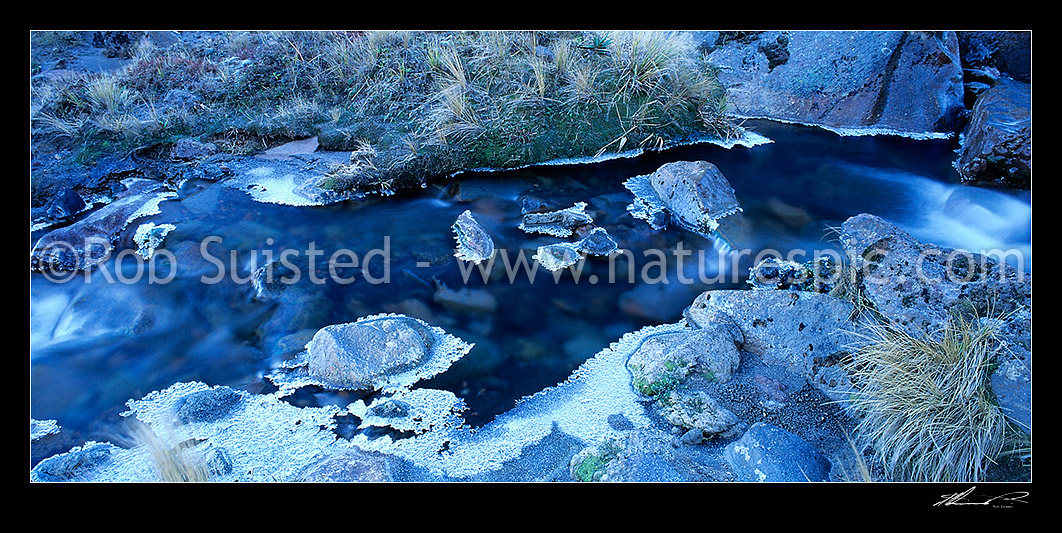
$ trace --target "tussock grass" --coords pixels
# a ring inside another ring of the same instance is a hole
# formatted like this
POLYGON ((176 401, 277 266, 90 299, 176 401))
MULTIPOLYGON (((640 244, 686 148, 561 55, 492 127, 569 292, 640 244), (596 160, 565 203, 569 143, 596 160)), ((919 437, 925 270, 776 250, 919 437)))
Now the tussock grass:
POLYGON ((134 421, 127 424, 126 441, 149 456, 159 482, 208 482, 213 480, 213 476, 204 458, 190 446, 183 443, 175 443, 172 428, 168 428, 165 437, 158 434, 155 429, 139 421, 134 421))
MULTIPOLYGON (((219 141, 219 146, 250 146, 338 130, 340 139, 363 139, 378 149, 378 167, 394 174, 393 178, 421 180, 471 167, 514 167, 556 159, 640 148, 662 148, 694 138, 732 135, 740 130, 725 116, 725 95, 710 64, 700 55, 688 33, 677 32, 501 31, 253 31, 245 32, 209 32, 163 49, 146 40, 134 46, 129 64, 119 72, 87 80, 37 77, 32 87, 34 139, 39 142, 61 136, 85 146, 167 142, 184 135, 219 141), (190 92, 199 99, 193 107, 172 106, 167 96, 177 90, 190 92)), ((41 33, 38 44, 60 42, 59 36, 41 33)))
POLYGON ((862 416, 855 431, 862 442, 873 447, 876 458, 891 479, 907 481, 982 481, 987 469, 1004 450, 1008 431, 1007 422, 987 383, 1000 346, 996 339, 996 322, 953 317, 935 334, 917 338, 891 325, 870 325, 848 367, 857 391, 851 396, 851 404, 862 416))

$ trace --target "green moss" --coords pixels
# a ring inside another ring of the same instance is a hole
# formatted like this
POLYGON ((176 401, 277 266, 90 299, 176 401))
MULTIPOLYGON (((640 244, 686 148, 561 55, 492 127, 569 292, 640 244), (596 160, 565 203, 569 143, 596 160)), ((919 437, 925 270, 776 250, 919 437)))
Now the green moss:
POLYGON ((610 462, 618 456, 622 449, 614 439, 606 439, 598 448, 596 454, 591 454, 585 457, 574 469, 574 473, 577 479, 583 482, 590 482, 600 478, 598 474, 605 470, 610 462))

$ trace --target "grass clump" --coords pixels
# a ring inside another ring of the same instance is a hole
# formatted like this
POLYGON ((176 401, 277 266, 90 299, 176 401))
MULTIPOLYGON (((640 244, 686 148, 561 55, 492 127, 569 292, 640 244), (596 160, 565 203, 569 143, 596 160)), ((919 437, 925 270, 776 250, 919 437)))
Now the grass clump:
POLYGON ((156 431, 146 424, 136 421, 128 425, 125 439, 135 448, 141 450, 149 456, 151 465, 159 481, 171 483, 178 482, 208 482, 213 480, 213 475, 205 459, 188 443, 173 443, 172 434, 165 438, 161 437, 156 431))
MULTIPOLYGON (((581 157, 636 148, 662 148, 688 139, 733 135, 740 132, 725 114, 725 91, 690 36, 684 32, 387 31, 270 31, 262 32, 202 32, 162 48, 146 37, 131 47, 124 68, 108 74, 35 75, 31 79, 31 135, 37 147, 53 142, 61 147, 95 154, 103 141, 127 150, 188 135, 247 150, 296 138, 319 135, 325 150, 355 149, 357 141, 371 143, 377 150, 376 166, 389 179, 421 185, 426 178, 475 167, 511 168, 558 158, 581 157)), ((31 32, 31 58, 44 58, 49 48, 74 46, 75 38, 58 32, 31 32)), ((31 74, 42 71, 43 59, 35 59, 31 74)))
POLYGON ((872 325, 861 347, 856 350, 849 366, 856 390, 851 399, 852 404, 862 415, 855 432, 863 442, 872 447, 887 476, 901 481, 968 482, 983 480, 987 469, 1003 451, 1007 441, 1008 424, 990 389, 988 380, 999 349, 994 321, 969 321, 954 316, 935 334, 918 338, 890 325, 872 325))

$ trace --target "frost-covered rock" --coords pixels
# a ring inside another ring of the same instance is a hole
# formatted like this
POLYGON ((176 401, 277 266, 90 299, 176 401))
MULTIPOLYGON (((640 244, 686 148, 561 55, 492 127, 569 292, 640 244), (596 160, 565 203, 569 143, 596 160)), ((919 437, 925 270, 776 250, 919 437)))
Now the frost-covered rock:
POLYGON ((582 258, 577 245, 570 243, 556 243, 538 247, 536 252, 531 258, 536 261, 548 270, 555 271, 574 265, 582 258))
POLYGON ((721 323, 712 323, 696 329, 653 335, 645 339, 631 355, 626 364, 631 374, 633 387, 641 395, 650 398, 665 396, 688 379, 696 377, 706 381, 725 383, 738 368, 741 360, 741 354, 736 345, 735 331, 721 323))
POLYGON ((110 257, 119 234, 129 223, 141 217, 158 214, 160 202, 177 196, 175 192, 162 189, 157 182, 134 178, 123 181, 127 188, 125 195, 70 225, 52 230, 39 239, 30 253, 30 269, 50 272, 90 270, 110 257))
POLYGON ((741 438, 728 445, 725 451, 725 457, 737 475, 739 481, 750 482, 783 482, 828 481, 831 464, 814 446, 794 434, 772 425, 763 423, 754 423, 741 438))
POLYGON ((477 264, 490 259, 495 253, 495 245, 491 236, 475 219, 470 211, 465 210, 457 219, 452 227, 457 244, 454 256, 461 260, 473 262, 477 264))
POLYGON ((593 223, 593 218, 585 212, 587 202, 577 202, 571 207, 560 210, 547 212, 524 212, 519 228, 528 233, 539 233, 559 237, 569 237, 575 234, 576 228, 587 226, 593 223))
POLYGON ((849 376, 838 363, 848 358, 849 345, 856 339, 851 335, 857 328, 855 308, 850 302, 822 293, 799 291, 712 290, 700 294, 684 313, 686 322, 694 327, 718 328, 721 323, 738 330, 736 336, 744 350, 755 354, 765 362, 784 366, 809 381, 829 395, 842 399, 850 386, 849 376))
POLYGON ((650 175, 630 178, 624 184, 636 197, 627 209, 634 217, 644 219, 655 229, 662 229, 672 222, 685 230, 709 237, 719 226, 722 218, 742 211, 732 187, 716 166, 706 161, 678 161, 663 165, 650 175))
POLYGON ((578 241, 575 245, 578 251, 586 254, 606 257, 618 251, 618 244, 607 232, 606 228, 596 227, 591 230, 587 235, 578 241))
POLYGON ((661 413, 668 422, 685 430, 696 430, 700 432, 702 438, 716 436, 727 438, 735 436, 743 429, 737 416, 732 412, 718 403, 714 398, 704 391, 696 390, 678 389, 670 392, 662 401, 661 413))
POLYGON ((996 334, 1003 346, 992 382, 997 398, 1009 417, 1023 427, 1031 429, 1031 313, 1032 274, 1015 268, 998 256, 942 247, 919 241, 890 222, 870 214, 860 214, 845 221, 841 227, 842 246, 857 276, 853 283, 876 310, 910 335, 918 337, 938 332, 945 322, 955 315, 967 320, 1004 318, 996 334))
POLYGON ((380 314, 361 318, 355 322, 327 326, 319 330, 307 345, 306 350, 269 377, 284 391, 289 392, 303 385, 314 385, 337 390, 379 390, 390 392, 404 389, 417 381, 431 377, 444 371, 471 349, 472 345, 418 319, 398 314, 380 314))

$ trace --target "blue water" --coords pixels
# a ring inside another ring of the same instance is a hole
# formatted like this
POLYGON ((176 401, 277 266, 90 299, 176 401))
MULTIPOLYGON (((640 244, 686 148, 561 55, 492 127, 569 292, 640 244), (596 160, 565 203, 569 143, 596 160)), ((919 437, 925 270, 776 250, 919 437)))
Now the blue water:
MULTIPOLYGON (((893 221, 923 241, 972 250, 1019 250, 1021 267, 1031 271, 1031 193, 962 186, 952 166, 956 141, 843 136, 805 127, 756 122, 750 126, 775 142, 751 148, 725 149, 705 144, 593 164, 544 166, 504 172, 471 172, 417 191, 323 207, 294 207, 254 202, 245 193, 210 182, 188 183, 177 200, 162 202, 162 213, 138 221, 176 224, 163 245, 175 257, 175 275, 166 282, 107 283, 119 267, 113 258, 101 271, 57 284, 36 273, 30 276, 31 418, 57 420, 73 440, 105 439, 126 402, 179 381, 195 380, 262 392, 270 389, 262 376, 303 346, 315 329, 374 313, 394 312, 417 316, 477 345, 449 371, 420 385, 453 390, 469 404, 468 421, 475 426, 512 407, 516 399, 561 382, 583 361, 627 332, 648 324, 675 321, 698 292, 710 288, 744 288, 750 257, 737 266, 708 265, 699 272, 737 274, 689 284, 645 284, 643 274, 656 275, 646 250, 705 250, 714 258, 711 241, 673 229, 654 231, 625 211, 631 196, 621 183, 631 176, 648 174, 667 161, 705 159, 717 165, 735 189, 749 231, 741 241, 753 251, 835 249, 832 230, 852 215, 867 212, 893 221), (635 262, 588 259, 578 280, 539 270, 532 283, 526 274, 509 277, 502 267, 485 283, 478 270, 466 275, 453 257, 452 222, 467 208, 494 237, 498 248, 514 258, 523 249, 528 260, 536 245, 564 240, 520 232, 520 200, 525 194, 560 209, 585 200, 597 226, 606 228, 635 262), (306 259, 311 242, 324 258, 343 249, 363 261, 320 285, 307 276, 273 300, 258 299, 249 277, 254 268, 290 249, 306 259), (456 310, 434 300, 440 284, 452 289, 468 288, 493 301, 493 307, 456 310), (223 270, 226 275, 220 283, 203 283, 223 270)), ((119 249, 133 248, 134 223, 123 235, 119 249)), ((326 400, 308 393, 297 400, 310 404, 326 400)), ((160 273, 174 266, 160 258, 160 273)))

